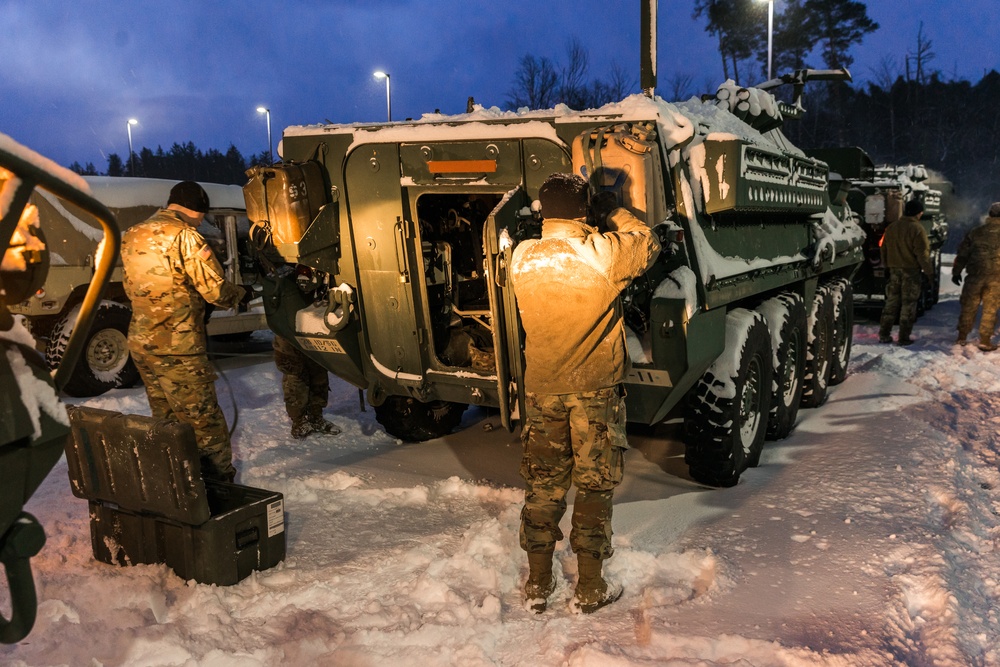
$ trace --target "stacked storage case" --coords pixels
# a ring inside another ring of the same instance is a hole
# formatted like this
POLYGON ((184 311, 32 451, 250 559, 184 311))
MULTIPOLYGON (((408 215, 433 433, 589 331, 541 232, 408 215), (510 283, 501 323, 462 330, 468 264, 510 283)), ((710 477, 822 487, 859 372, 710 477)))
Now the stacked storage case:
POLYGON ((254 570, 269 569, 285 558, 283 496, 279 493, 239 485, 202 479, 194 432, 188 424, 77 406, 70 409, 72 436, 65 447, 73 494, 90 502, 92 548, 97 561, 122 565, 165 563, 183 578, 209 584, 232 585, 247 577, 254 570))

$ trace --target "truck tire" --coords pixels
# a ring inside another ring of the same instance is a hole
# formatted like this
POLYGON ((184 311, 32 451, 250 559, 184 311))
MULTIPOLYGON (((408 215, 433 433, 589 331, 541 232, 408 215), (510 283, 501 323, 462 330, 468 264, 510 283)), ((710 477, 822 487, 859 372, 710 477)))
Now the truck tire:
POLYGON ((829 286, 832 298, 834 311, 833 318, 833 329, 831 351, 831 363, 829 385, 834 386, 841 384, 846 378, 852 349, 853 335, 853 290, 849 280, 841 278, 831 282, 829 286))
POLYGON ((389 396, 382 404, 374 407, 376 419, 389 434, 406 442, 420 442, 444 436, 452 432, 459 423, 467 405, 445 401, 434 401, 425 403, 411 397, 389 396))
MULTIPOLYGON (((763 314, 771 332, 774 360, 772 388, 773 394, 766 435, 768 440, 779 440, 788 436, 794 427, 804 388, 804 377, 806 350, 806 312, 803 298, 795 293, 784 293, 765 302, 757 310, 763 314)), ((750 467, 755 467, 760 462, 758 457, 748 462, 750 467)))
MULTIPOLYGON (((139 380, 138 371, 130 356, 127 343, 127 337, 131 314, 130 308, 123 304, 111 301, 102 301, 99 305, 76 366, 63 391, 72 397, 90 397, 102 394, 111 389, 131 387, 139 380)), ((61 362, 79 311, 78 305, 57 321, 52 330, 46 350, 46 360, 50 369, 54 369, 61 362)))
POLYGON ((759 457, 766 430, 772 392, 773 353, 767 324, 761 315, 744 309, 737 309, 727 314, 726 349, 696 384, 688 398, 685 417, 686 437, 685 461, 694 480, 710 486, 729 487, 736 485, 749 461, 759 457))
POLYGON ((827 285, 822 285, 817 288, 807 321, 806 357, 801 406, 808 408, 820 406, 825 402, 830 378, 834 312, 833 299, 827 285))

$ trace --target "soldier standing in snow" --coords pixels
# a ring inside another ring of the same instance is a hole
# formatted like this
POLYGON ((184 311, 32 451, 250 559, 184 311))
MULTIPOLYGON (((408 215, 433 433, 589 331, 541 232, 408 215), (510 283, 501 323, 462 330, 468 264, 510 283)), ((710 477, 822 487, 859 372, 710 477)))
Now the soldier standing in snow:
POLYGON ((1000 201, 991 205, 984 224, 969 231, 959 246, 952 269, 952 281, 961 286, 963 269, 968 273, 960 297, 961 312, 959 318, 957 344, 965 346, 967 337, 972 328, 980 302, 983 306, 979 330, 980 338, 978 348, 988 352, 998 348, 992 339, 997 318, 997 312, 1000 307, 1000 201))
POLYGON ((324 418, 322 412, 327 405, 329 392, 329 377, 326 369, 305 355, 288 339, 276 334, 273 343, 275 365, 283 375, 282 384, 283 396, 287 414, 292 421, 291 434, 294 438, 301 439, 313 433, 340 434, 340 428, 324 418))
POLYGON ((914 343, 910 336, 916 317, 917 302, 921 291, 921 273, 932 279, 933 269, 929 256, 930 243, 926 231, 919 222, 924 210, 922 202, 913 198, 905 204, 903 217, 888 226, 883 237, 881 247, 881 261, 889 270, 889 279, 886 285, 885 304, 881 315, 879 343, 892 343, 891 331, 898 316, 899 321, 898 344, 902 346, 914 343))
POLYGON ((203 237, 196 230, 209 208, 209 197, 200 185, 192 181, 183 181, 172 187, 166 207, 124 233, 121 252, 124 272, 124 289, 132 305, 133 313, 129 329, 129 349, 143 381, 153 417, 159 419, 172 418, 192 424, 201 456, 203 477, 232 482, 235 474, 227 425, 218 403, 214 385, 216 374, 207 357, 205 323, 206 301, 223 308, 232 308, 248 300, 254 294, 226 280, 221 266, 203 237))
POLYGON ((613 491, 622 479, 626 443, 623 382, 629 366, 619 292, 642 274, 654 263, 661 247, 651 229, 622 208, 609 214, 606 233, 586 224, 588 184, 577 175, 553 174, 542 185, 538 193, 544 217, 541 239, 525 240, 514 249, 510 273, 525 334, 525 417, 522 435, 524 450, 520 472, 526 483, 525 504, 522 513, 520 541, 529 559, 529 575, 524 588, 527 606, 540 614, 555 586, 552 576, 552 560, 556 542, 563 537, 559 527, 571 481, 576 487, 570 544, 578 559, 579 575, 572 608, 588 614, 620 598, 622 587, 604 580, 601 563, 612 555, 611 524, 613 491))

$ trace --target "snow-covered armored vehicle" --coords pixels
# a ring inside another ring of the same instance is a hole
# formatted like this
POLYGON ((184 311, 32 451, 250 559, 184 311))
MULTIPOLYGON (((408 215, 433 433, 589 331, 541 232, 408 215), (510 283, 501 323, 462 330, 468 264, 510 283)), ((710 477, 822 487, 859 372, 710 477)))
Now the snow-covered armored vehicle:
POLYGON ((942 207, 942 192, 930 185, 928 170, 922 165, 876 166, 860 148, 833 148, 807 151, 811 155, 827 162, 833 171, 851 183, 846 198, 847 205, 854 211, 865 234, 864 253, 866 258, 853 280, 855 312, 877 318, 884 304, 888 271, 881 261, 880 246, 886 227, 900 218, 906 202, 913 199, 923 202, 924 212, 920 220, 928 235, 930 243, 930 259, 936 270, 932 279, 923 278, 923 286, 918 303, 918 315, 939 301, 942 249, 947 239, 949 225, 942 207))
POLYGON ((480 108, 459 116, 428 115, 419 120, 386 124, 294 126, 283 131, 283 164, 251 170, 245 190, 252 235, 269 265, 263 298, 270 326, 336 375, 365 390, 380 423, 399 439, 419 441, 451 432, 468 404, 496 407, 508 429, 523 411, 523 333, 506 271, 513 245, 538 233, 544 212, 535 201, 539 186, 552 172, 578 172, 589 179, 594 190, 613 190, 620 203, 657 231, 664 249, 656 265, 622 294, 632 367, 627 386, 628 420, 653 425, 681 407, 686 425, 686 459, 693 478, 712 485, 732 486, 746 467, 757 464, 765 436, 781 439, 792 430, 799 407, 822 404, 828 385, 843 381, 850 352, 852 275, 862 259, 863 234, 848 208, 831 204, 826 164, 795 149, 781 133, 782 112, 798 113, 762 90, 726 84, 712 98, 673 104, 641 94, 593 111, 502 112, 480 108))
MULTIPOLYGON (((44 191, 36 191, 31 197, 47 230, 52 260, 45 284, 21 302, 10 305, 10 311, 26 317, 36 338, 45 343, 45 357, 52 369, 60 363, 100 252, 101 229, 94 217, 44 191)), ((132 308, 124 292, 119 262, 87 338, 82 358, 63 390, 73 396, 95 396, 114 388, 133 386, 139 379, 138 372, 131 360, 127 345, 127 334, 132 308)), ((251 277, 242 275, 254 266, 246 251, 246 237, 249 227, 240 186, 203 183, 212 206, 199 230, 213 246, 230 280, 240 283, 251 277)), ((140 178, 89 176, 83 178, 95 197, 115 215, 121 231, 146 219, 166 204, 174 180, 140 178)), ((249 310, 215 310, 207 324, 209 336, 242 334, 267 327, 262 309, 258 306, 249 310)))
POLYGON ((113 215, 90 194, 83 179, 0 134, 0 463, 0 558, 10 590, 0 614, 0 643, 17 643, 30 633, 36 617, 37 597, 29 561, 45 544, 45 533, 36 519, 22 508, 62 456, 70 428, 65 407, 58 400, 56 390, 67 381, 79 354, 118 255, 119 235, 113 215), (49 251, 45 243, 45 222, 30 201, 35 188, 41 188, 64 205, 88 212, 103 230, 105 253, 96 265, 80 307, 76 332, 71 336, 59 366, 51 375, 22 321, 11 314, 6 302, 25 299, 42 285, 49 265, 49 251))

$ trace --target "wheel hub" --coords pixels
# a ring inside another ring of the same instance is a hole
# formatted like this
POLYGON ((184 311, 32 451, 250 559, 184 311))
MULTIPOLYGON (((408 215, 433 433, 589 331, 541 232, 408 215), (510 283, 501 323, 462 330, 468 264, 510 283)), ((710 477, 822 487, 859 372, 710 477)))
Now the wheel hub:
POLYGON ((128 348, 126 335, 116 329, 109 328, 99 332, 92 337, 86 349, 86 362, 95 372, 116 372, 122 369, 128 360, 128 348))

